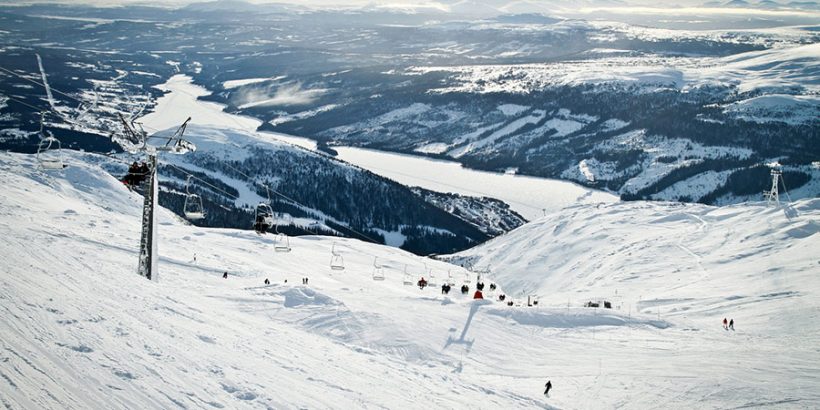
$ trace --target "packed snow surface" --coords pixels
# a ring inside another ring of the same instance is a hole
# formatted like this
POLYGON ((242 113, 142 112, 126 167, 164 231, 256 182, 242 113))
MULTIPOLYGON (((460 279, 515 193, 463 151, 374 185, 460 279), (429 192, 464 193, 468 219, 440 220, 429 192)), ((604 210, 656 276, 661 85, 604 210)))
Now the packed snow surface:
POLYGON ((97 166, 108 157, 68 152, 66 170, 46 173, 37 169, 34 156, 0 152, 0 174, 5 182, 0 204, 2 272, 0 285, 0 400, 6 408, 585 408, 724 408, 765 406, 811 408, 820 401, 820 374, 818 370, 818 266, 820 200, 803 201, 788 209, 749 205, 720 208, 635 202, 579 206, 542 218, 465 256, 490 268, 483 281, 501 286, 478 303, 457 291, 467 276, 472 293, 477 277, 458 267, 391 248, 347 239, 307 236, 290 239, 291 253, 274 252, 274 238, 247 231, 193 227, 163 209, 159 214, 159 281, 149 281, 135 274, 142 199, 97 166), (449 271, 456 288, 446 297, 437 289, 402 285, 424 275, 433 285, 446 279, 449 271), (582 302, 594 297, 612 299, 620 309, 582 308, 582 302), (334 243, 346 269, 338 272, 328 268, 334 243), (736 318, 736 331, 724 331, 719 322, 725 316, 736 318), (537 307, 521 306, 527 293, 541 296, 537 307), (519 306, 509 307, 495 300, 502 290, 519 306), (374 264, 384 268, 385 281, 373 281, 374 264), (542 394, 546 380, 552 380, 551 398, 542 394))

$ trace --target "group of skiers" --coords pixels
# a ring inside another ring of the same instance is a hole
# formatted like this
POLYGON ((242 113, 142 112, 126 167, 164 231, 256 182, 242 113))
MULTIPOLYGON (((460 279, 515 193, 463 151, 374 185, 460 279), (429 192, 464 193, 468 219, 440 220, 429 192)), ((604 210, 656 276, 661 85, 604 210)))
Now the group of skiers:
POLYGON ((150 172, 148 165, 144 162, 139 163, 135 161, 129 166, 127 175, 122 179, 123 183, 129 186, 135 186, 140 184, 146 180, 150 172))
POLYGON ((723 326, 724 330, 730 330, 730 329, 734 331, 734 321, 735 320, 731 319, 727 322, 727 318, 724 318, 723 321, 723 326))

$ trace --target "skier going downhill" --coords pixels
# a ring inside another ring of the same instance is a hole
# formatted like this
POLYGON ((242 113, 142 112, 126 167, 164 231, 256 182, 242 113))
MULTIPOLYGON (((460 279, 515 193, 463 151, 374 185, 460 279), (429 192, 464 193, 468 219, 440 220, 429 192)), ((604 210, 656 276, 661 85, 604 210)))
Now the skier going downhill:
POLYGON ((551 390, 552 386, 551 382, 549 379, 545 385, 545 388, 544 395, 548 397, 549 397, 549 391, 551 390))

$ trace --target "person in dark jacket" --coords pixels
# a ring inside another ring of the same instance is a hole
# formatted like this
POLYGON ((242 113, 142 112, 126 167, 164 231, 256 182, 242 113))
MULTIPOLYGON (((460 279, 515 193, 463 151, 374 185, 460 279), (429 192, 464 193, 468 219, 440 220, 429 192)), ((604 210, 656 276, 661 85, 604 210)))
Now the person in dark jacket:
POLYGON ((223 275, 223 278, 226 279, 227 279, 228 275, 228 273, 226 270, 223 275))
POLYGON ((545 389, 546 387, 544 394, 545 395, 548 397, 549 397, 549 391, 551 390, 552 386, 551 382, 549 379, 545 385, 545 389))
POLYGON ((461 286, 461 293, 463 294, 467 294, 469 291, 469 286, 465 284, 461 286))
POLYGON ((736 330, 734 328, 734 320, 732 319, 730 319, 729 324, 729 329, 734 330, 732 331, 736 330))

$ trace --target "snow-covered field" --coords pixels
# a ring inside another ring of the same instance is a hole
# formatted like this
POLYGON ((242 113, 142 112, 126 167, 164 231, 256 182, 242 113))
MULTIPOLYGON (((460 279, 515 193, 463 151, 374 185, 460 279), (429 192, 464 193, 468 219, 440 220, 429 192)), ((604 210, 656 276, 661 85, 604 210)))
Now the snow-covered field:
POLYGON ((6 408, 578 408, 734 408, 743 407, 814 408, 820 400, 818 266, 820 199, 796 203, 788 219, 782 210, 755 205, 714 208, 700 206, 629 203, 577 206, 534 222, 471 253, 477 263, 490 265, 495 281, 520 304, 522 290, 540 295, 539 307, 511 307, 489 300, 476 303, 455 291, 445 298, 435 287, 423 290, 402 284, 405 270, 413 280, 431 268, 439 284, 449 271, 460 286, 464 270, 393 248, 344 239, 334 241, 347 269, 335 272, 328 268, 334 239, 310 236, 291 239, 292 253, 274 253, 273 238, 244 231, 197 228, 183 223, 166 210, 159 213, 159 281, 148 281, 135 274, 141 199, 90 162, 101 160, 89 154, 69 153, 69 169, 46 174, 36 169, 34 156, 1 153, 0 172, 6 186, 0 201, 0 254, 3 258, 0 292, 0 400, 6 408), (590 297, 611 298, 620 309, 582 309, 581 303, 590 297), (385 281, 372 281, 374 258, 385 268, 385 281), (737 331, 724 331, 718 322, 725 316, 737 319, 737 331), (547 378, 554 386, 550 399, 541 395, 547 378))

